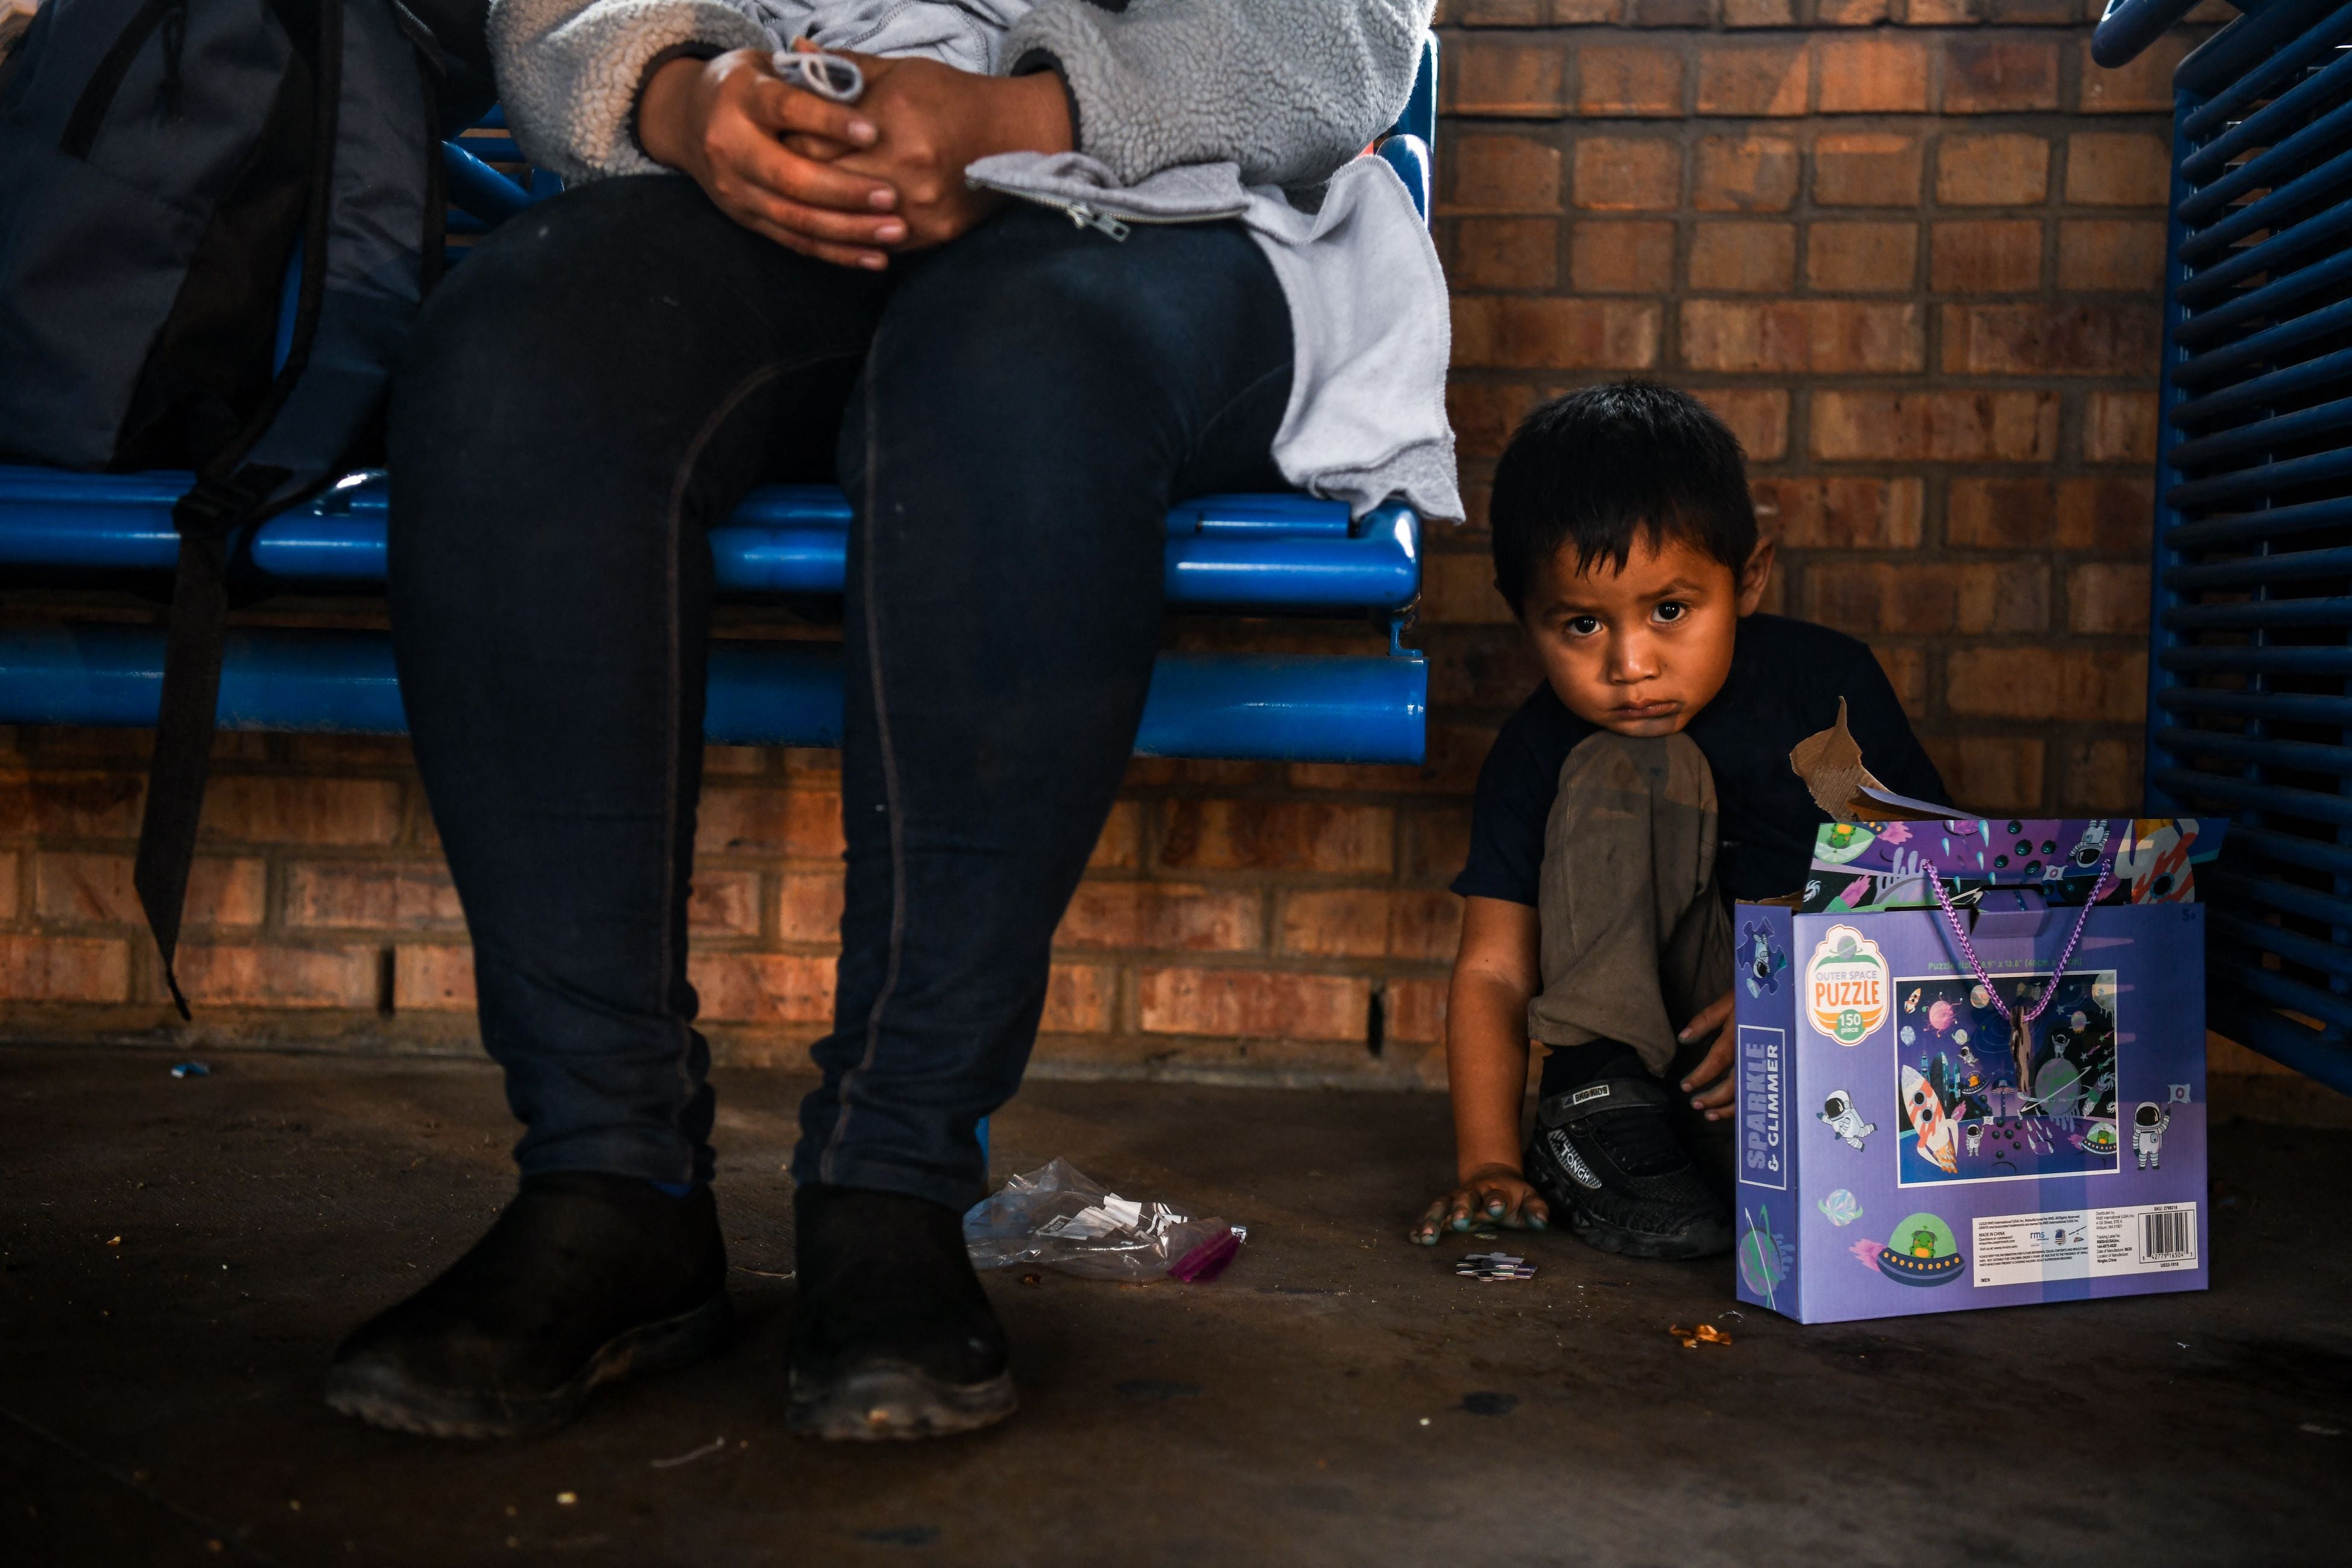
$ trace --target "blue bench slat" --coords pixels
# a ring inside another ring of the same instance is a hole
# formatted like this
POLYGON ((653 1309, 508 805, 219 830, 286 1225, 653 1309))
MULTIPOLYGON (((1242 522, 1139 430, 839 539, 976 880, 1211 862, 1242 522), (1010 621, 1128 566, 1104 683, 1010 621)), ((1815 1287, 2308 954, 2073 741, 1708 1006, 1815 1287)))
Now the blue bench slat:
MULTIPOLYGON (((1287 494, 1199 497, 1169 512, 1165 590, 1171 604, 1252 608, 1402 610, 1419 586, 1419 523, 1410 508, 1384 506, 1352 525, 1344 503, 1287 494)), ((83 475, 40 468, 0 468, 0 563, 88 569, 170 571, 178 552, 169 510, 187 480, 176 474, 83 475)), ((838 489, 772 485, 754 492, 727 524, 710 531, 716 582, 730 592, 840 594, 851 511, 838 489)), ((257 570, 294 580, 381 581, 385 572, 385 499, 380 476, 353 475, 310 506, 274 518, 257 529, 249 551, 257 570)))
MULTIPOLYGON (((1421 657, 1333 657, 1171 652, 1159 659, 1137 743, 1141 755, 1416 764, 1423 758, 1428 668, 1421 657)), ((232 631, 226 644, 218 712, 224 730, 400 734, 405 728, 388 636, 378 632, 256 628, 232 631)), ((152 727, 160 698, 164 635, 161 627, 84 623, 18 623, 0 627, 0 712, 16 723, 152 727)), ((843 658, 833 645, 720 640, 710 650, 706 734, 713 743, 832 747, 841 742, 843 658)))

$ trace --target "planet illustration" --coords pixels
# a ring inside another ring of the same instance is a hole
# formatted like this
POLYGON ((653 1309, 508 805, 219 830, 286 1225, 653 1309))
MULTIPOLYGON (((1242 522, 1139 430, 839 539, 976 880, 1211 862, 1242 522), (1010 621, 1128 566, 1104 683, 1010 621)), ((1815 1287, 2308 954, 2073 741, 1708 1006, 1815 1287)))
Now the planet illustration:
POLYGON ((1971 1007, 1980 1009, 1990 1005, 1990 998, 1986 987, 1979 984, 1971 988, 1969 997, 1971 1007))
POLYGON ((1956 1014, 1950 1003, 1946 999, 1938 998, 1928 1007, 1927 1021, 1930 1028, 1939 1033, 1948 1030, 1955 1021, 1956 1014))
POLYGON ((1916 1039, 1916 1031, 1911 1026, 1906 1026, 1899 1031, 1899 1037, 1901 1043, 1906 1046, 1913 1044, 1916 1039))
POLYGON ((2078 1009, 2071 1015, 2070 1023, 2073 1031, 2077 1034, 2084 1032, 2088 1026, 2089 1020, 2085 1013, 2078 1009))
POLYGON ((1925 1287, 1947 1284, 1963 1273, 1966 1265, 1952 1230, 1943 1219, 1932 1213, 1921 1212, 1909 1215, 1895 1225, 1889 1243, 1880 1248, 1875 1258, 1880 1273, 1904 1285, 1925 1287))
POLYGON ((1955 1044, 1963 1045, 1967 1043, 1969 1038, 1968 1031, 1964 1029, 1958 1029, 1953 1032, 1953 1039, 1955 1044))
POLYGON ((1833 1226, 1843 1227, 1861 1217, 1863 1213, 1862 1205, 1850 1190, 1840 1188, 1832 1191, 1818 1201, 1817 1206, 1833 1226))

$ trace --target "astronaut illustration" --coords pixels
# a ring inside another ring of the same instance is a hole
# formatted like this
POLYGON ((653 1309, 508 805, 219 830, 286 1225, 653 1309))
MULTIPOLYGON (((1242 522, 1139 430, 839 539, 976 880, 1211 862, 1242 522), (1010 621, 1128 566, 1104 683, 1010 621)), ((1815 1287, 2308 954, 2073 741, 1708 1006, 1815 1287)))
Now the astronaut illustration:
POLYGON ((2105 857, 2110 828, 2106 819, 2094 819, 2087 823, 2080 839, 2068 857, 2074 867, 2085 870, 2096 868, 2105 857))
POLYGON ((2144 1170, 2159 1168, 2163 1136, 2169 1123, 2169 1113, 2165 1108, 2152 1101, 2143 1101, 2136 1110, 2133 1120, 2133 1146, 2138 1168, 2144 1170))
POLYGON ((1978 1120, 1972 1120, 1963 1123, 1966 1153, 1972 1158, 1978 1154, 1983 1135, 1983 1123, 1978 1120))
POLYGON ((1841 1089, 1829 1095, 1819 1116, 1841 1140, 1855 1151, 1864 1150, 1866 1137, 1877 1131, 1875 1124, 1864 1121, 1853 1105, 1847 1091, 1841 1089))

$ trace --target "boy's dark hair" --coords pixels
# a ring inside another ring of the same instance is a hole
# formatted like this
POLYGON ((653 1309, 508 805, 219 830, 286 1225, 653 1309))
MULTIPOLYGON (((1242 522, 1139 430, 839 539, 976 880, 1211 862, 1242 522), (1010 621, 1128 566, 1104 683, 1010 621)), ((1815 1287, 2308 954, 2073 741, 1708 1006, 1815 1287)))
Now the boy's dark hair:
POLYGON ((1667 538, 1681 540, 1730 567, 1737 577, 1756 548, 1758 531, 1740 446, 1733 433, 1697 400, 1684 392, 1648 383, 1622 382, 1579 390, 1538 408, 1522 422, 1499 460, 1492 486, 1489 516, 1497 588, 1517 614, 1542 564, 1572 543, 1580 573, 1604 557, 1622 572, 1638 535, 1654 546, 1667 538))

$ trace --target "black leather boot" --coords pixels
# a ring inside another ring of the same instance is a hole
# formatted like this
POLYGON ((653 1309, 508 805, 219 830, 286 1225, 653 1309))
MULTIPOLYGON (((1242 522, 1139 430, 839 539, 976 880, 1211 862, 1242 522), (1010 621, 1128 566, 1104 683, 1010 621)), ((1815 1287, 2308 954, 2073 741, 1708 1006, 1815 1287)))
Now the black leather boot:
POLYGON ((709 1188, 676 1199, 639 1179, 593 1173, 530 1175, 487 1235, 435 1282, 362 1325, 340 1347, 327 1377, 327 1400, 331 1408, 380 1426, 434 1436, 478 1439, 528 1436, 569 1421, 596 1385, 629 1375, 682 1366, 718 1351, 727 1336, 726 1258, 709 1188))
POLYGON ((790 1431, 827 1439, 870 1440, 945 1436, 992 1425, 1013 1414, 1016 1401, 1003 1336, 968 1257, 960 1214, 950 1207, 897 1194, 853 1188, 803 1187, 795 1194, 798 1294, 790 1337, 790 1431))

